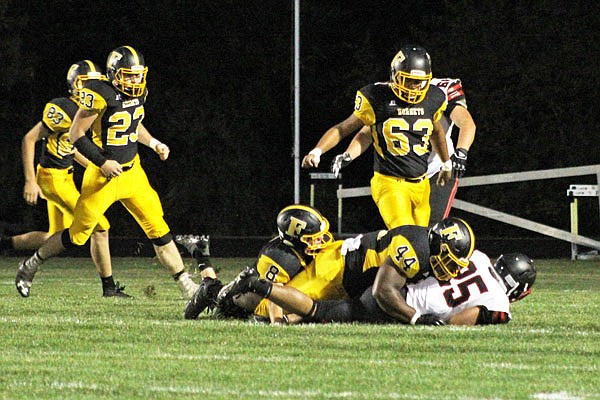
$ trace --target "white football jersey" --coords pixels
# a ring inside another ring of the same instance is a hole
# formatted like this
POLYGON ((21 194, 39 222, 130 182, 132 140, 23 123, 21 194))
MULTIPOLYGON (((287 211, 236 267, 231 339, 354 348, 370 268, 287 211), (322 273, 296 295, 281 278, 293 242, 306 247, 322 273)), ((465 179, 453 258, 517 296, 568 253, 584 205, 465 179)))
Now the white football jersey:
POLYGON ((475 250, 470 259, 470 265, 462 269, 458 276, 447 282, 440 282, 434 278, 430 277, 417 283, 407 285, 406 302, 421 314, 437 314, 442 320, 447 321, 451 316, 471 307, 484 306, 491 311, 506 312, 510 319, 510 303, 503 285, 496 279, 490 259, 482 252, 475 250))
MULTIPOLYGON (((448 150, 448 155, 451 156, 454 154, 454 147, 451 135, 455 124, 450 120, 449 115, 455 106, 458 105, 467 108, 466 100, 460 79, 448 78, 438 79, 440 78, 433 78, 430 84, 438 87, 443 90, 446 95, 448 104, 447 109, 444 113, 440 121, 446 132, 446 139, 448 150)), ((430 178, 440 170, 442 166, 442 162, 439 156, 432 150, 428 159, 428 165, 427 176, 430 178)))

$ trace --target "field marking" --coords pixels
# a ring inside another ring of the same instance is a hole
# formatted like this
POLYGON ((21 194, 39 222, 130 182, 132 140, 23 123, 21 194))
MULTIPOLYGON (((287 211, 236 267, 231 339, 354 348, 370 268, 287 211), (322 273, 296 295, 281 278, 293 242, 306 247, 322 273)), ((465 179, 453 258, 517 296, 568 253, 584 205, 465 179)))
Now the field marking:
MULTIPOLYGON (((248 356, 240 354, 230 355, 193 355, 177 354, 154 352, 156 353, 144 353, 143 358, 170 360, 201 361, 236 362, 246 362, 255 361, 267 363, 294 363, 301 359, 307 361, 301 356, 282 356, 278 355, 262 356, 248 356)), ((534 371, 541 370, 600 372, 600 365, 588 364, 584 365, 546 364, 542 366, 525 364, 488 362, 478 364, 483 368, 494 370, 500 369, 521 371, 522 370, 530 370, 534 371)), ((399 360, 364 359, 346 358, 326 359, 315 359, 313 363, 326 364, 336 364, 350 362, 378 366, 383 365, 387 366, 394 365, 401 367, 407 364, 439 368, 445 366, 445 363, 433 361, 399 360)), ((101 357, 105 358, 109 357, 118 359, 128 356, 126 352, 119 353, 112 350, 109 355, 100 351, 96 352, 70 352, 69 356, 88 359, 101 357)), ((20 361, 32 361, 65 355, 59 351, 35 352, 35 356, 19 354, 20 361)))
MULTIPOLYGON (((394 392, 386 392, 378 391, 377 393, 365 392, 341 391, 325 392, 321 390, 266 390, 262 389, 242 391, 238 389, 229 389, 220 386, 214 387, 208 387, 188 385, 172 386, 154 386, 139 387, 139 392, 164 393, 183 395, 207 395, 232 398, 254 398, 258 397, 269 398, 327 398, 342 399, 347 398, 378 399, 409 399, 416 400, 432 398, 427 394, 417 394, 394 392)), ((114 386, 76 381, 53 381, 48 384, 48 388, 60 391, 83 390, 103 393, 107 393, 114 389, 114 386)), ((529 398, 537 400, 582 400, 586 398, 598 398, 598 393, 586 394, 582 396, 562 391, 563 392, 538 393, 530 394, 529 398)), ((6 388, 30 387, 31 383, 20 381, 18 382, 9 382, 6 388)), ((460 400, 484 400, 485 398, 477 397, 461 396, 460 400)))
MULTIPOLYGON (((93 319, 92 317, 87 318, 53 315, 27 315, 15 317, 0 316, 0 322, 9 323, 44 325, 51 323, 80 325, 87 323, 93 319)), ((555 329, 522 329, 518 326, 508 328, 509 329, 536 336, 543 335, 558 335, 562 338, 565 333, 568 333, 581 336, 600 337, 600 330, 576 331, 559 327, 555 329)), ((494 330, 498 331, 507 328, 502 326, 484 327, 480 326, 470 327, 459 326, 433 327, 394 327, 390 326, 393 329, 421 329, 455 331, 461 332, 494 330)), ((199 324, 212 322, 211 320, 194 322, 177 319, 180 315, 174 315, 173 320, 148 320, 136 325, 142 327, 146 325, 172 327, 179 327, 183 324, 197 323, 199 324)), ((275 327, 271 327, 266 324, 257 325, 249 322, 248 325, 253 326, 263 327, 267 329, 315 329, 325 326, 324 324, 311 324, 283 327, 279 326, 275 327)), ((131 321, 120 319, 106 319, 105 321, 93 320, 94 324, 110 326, 112 325, 125 326, 131 324, 131 321)), ((346 326, 343 324, 328 324, 328 328, 334 329, 346 326)))
MULTIPOLYGON (((321 390, 263 390, 265 389, 243 391, 238 389, 228 389, 224 387, 212 387, 190 386, 145 386, 138 389, 139 393, 166 393, 184 395, 207 395, 231 398, 255 398, 259 397, 266 398, 322 398, 343 399, 347 398, 358 399, 409 399, 413 400, 430 399, 431 395, 394 392, 363 392, 341 391, 325 392, 321 390)), ((115 388, 110 385, 102 385, 77 381, 54 381, 47 384, 48 388, 62 392, 66 392, 74 390, 79 391, 83 390, 109 394, 115 388)), ((10 382, 6 385, 6 389, 16 389, 20 387, 32 387, 30 383, 21 381, 17 382, 10 382)), ((486 398, 476 397, 466 397, 460 396, 461 400, 483 400, 486 398)))
POLYGON ((583 400, 584 398, 570 394, 567 392, 556 392, 552 393, 537 393, 530 396, 534 399, 545 400, 583 400))

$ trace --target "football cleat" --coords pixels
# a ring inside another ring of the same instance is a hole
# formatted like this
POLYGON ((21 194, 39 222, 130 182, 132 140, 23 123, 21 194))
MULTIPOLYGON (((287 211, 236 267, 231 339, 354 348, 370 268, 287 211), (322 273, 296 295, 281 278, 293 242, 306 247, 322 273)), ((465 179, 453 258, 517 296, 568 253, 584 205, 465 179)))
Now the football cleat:
POLYGON ((188 272, 184 272, 177 281, 177 284, 181 291, 181 292, 186 299, 191 299, 194 295, 199 286, 199 285, 194 282, 191 278, 190 274, 188 272))
POLYGON ((194 256, 194 251, 199 251, 202 256, 210 257, 210 239, 209 235, 178 235, 174 237, 176 242, 177 243, 183 246, 187 249, 191 256, 194 256))
POLYGON ((217 304, 217 296, 223 285, 220 280, 207 277, 201 280, 201 282, 193 297, 187 302, 183 314, 185 319, 197 319, 200 313, 201 313, 206 309, 212 310, 217 304))
POLYGON ((37 267, 32 267, 27 264, 27 260, 23 260, 20 264, 17 271, 15 282, 16 288, 19 293, 22 297, 28 297, 30 293, 30 290, 34 276, 37 271, 37 267))
POLYGON ((132 296, 127 294, 124 292, 125 286, 121 285, 117 282, 114 288, 108 288, 103 290, 103 297, 115 297, 128 298, 132 298, 132 296))
POLYGON ((255 268, 247 266, 243 269, 235 279, 235 280, 223 288, 219 293, 217 299, 218 303, 228 298, 232 298, 238 295, 250 292, 253 292, 253 283, 259 279, 259 273, 255 268))

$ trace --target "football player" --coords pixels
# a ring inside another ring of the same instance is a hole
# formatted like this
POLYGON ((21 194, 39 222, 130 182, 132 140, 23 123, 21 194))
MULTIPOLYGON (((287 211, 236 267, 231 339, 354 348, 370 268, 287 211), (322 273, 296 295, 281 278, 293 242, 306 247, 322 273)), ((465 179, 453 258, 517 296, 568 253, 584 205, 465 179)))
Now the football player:
MULTIPOLYGON (((97 65, 88 59, 72 64, 68 71, 66 79, 70 96, 52 99, 45 105, 42 118, 22 139, 22 158, 25 180, 23 196, 28 205, 36 205, 40 197, 46 199, 49 225, 47 232, 35 231, 0 239, 0 248, 9 248, 19 250, 39 248, 53 234, 69 227, 73 220, 73 211, 80 195, 73 178, 73 161, 75 160, 85 168, 89 161, 76 150, 69 140, 69 129, 78 109, 79 91, 87 81, 106 79, 97 65), (36 142, 44 140, 43 150, 36 169, 34 162, 36 142)), ((104 297, 130 297, 113 280, 108 238, 109 221, 102 215, 98 221, 98 228, 91 237, 91 255, 101 279, 104 297)), ((21 293, 27 295, 28 291, 21 293)))
MULTIPOLYGON (((297 289, 305 298, 304 305, 310 306, 302 315, 310 315, 318 309, 311 308, 315 303, 308 299, 321 300, 358 298, 371 284, 374 288, 369 291, 379 310, 384 310, 387 317, 402 322, 429 324, 440 321, 429 316, 420 317, 398 294, 407 282, 417 282, 433 275, 436 280, 445 281, 457 276, 459 270, 468 265, 468 258, 473 251, 474 237, 471 229, 466 222, 456 218, 447 218, 428 231, 426 227, 412 226, 401 226, 388 231, 377 231, 342 241, 338 241, 319 251, 310 265, 291 280, 285 287, 297 289)), ((222 291, 218 297, 226 299, 235 298, 241 293, 252 291, 271 300, 270 292, 280 287, 265 279, 259 279, 259 274, 252 268, 248 267, 236 279, 227 292, 222 291)), ((272 302, 285 309, 289 309, 284 299, 276 297, 272 302)), ((320 313, 328 312, 330 303, 324 302, 320 313)))
MULTIPOLYGON (((453 168, 453 177, 446 185, 431 185, 431 191, 429 200, 431 211, 429 223, 430 228, 449 214, 458 185, 458 178, 462 177, 466 169, 467 154, 474 140, 476 127, 472 117, 468 110, 464 91, 460 80, 448 78, 439 79, 435 78, 431 80, 431 85, 438 87, 444 91, 447 101, 447 107, 440 120, 446 134, 446 140, 448 152, 451 157, 453 168), (451 136, 455 125, 460 129, 455 152, 451 136)), ((370 128, 365 126, 356 134, 348 146, 345 152, 334 157, 332 164, 332 172, 337 175, 341 169, 349 164, 366 150, 373 141, 370 128)), ((436 152, 430 152, 428 159, 427 176, 431 182, 437 182, 443 164, 436 152)))
MULTIPOLYGON (((261 248, 255 266, 260 276, 277 284, 286 284, 294 277, 307 268, 319 251, 333 243, 333 237, 329 230, 329 222, 318 210, 312 207, 303 205, 292 205, 284 208, 278 213, 277 222, 278 235, 272 239, 261 248)), ((184 312, 184 319, 196 319, 201 312, 207 308, 213 309, 217 302, 217 296, 223 287, 221 281, 209 277, 203 279, 193 298, 187 303, 184 312)), ((238 305, 229 300, 227 306, 219 308, 219 315, 224 317, 233 316, 245 317, 253 312, 266 317, 270 315, 274 321, 283 318, 283 313, 280 308, 274 307, 266 300, 262 300, 255 296, 238 305)), ((198 269, 202 270, 205 266, 205 258, 208 253, 208 241, 198 237, 198 242, 204 244, 198 247, 204 251, 185 244, 196 241, 196 238, 188 238, 183 236, 178 238, 178 242, 185 245, 188 250, 198 263, 198 269)))
MULTIPOLYGON (((450 325, 478 325, 508 323, 511 319, 510 303, 520 300, 530 294, 536 277, 536 271, 532 260, 526 255, 519 253, 501 255, 493 265, 484 253, 475 250, 469 260, 469 265, 462 269, 458 275, 445 282, 430 277, 415 283, 409 283, 396 294, 405 299, 408 306, 414 310, 414 314, 410 321, 411 324, 450 325)), ((251 291, 258 293, 295 314, 286 315, 289 322, 309 321, 314 322, 347 322, 406 323, 385 313, 372 294, 373 287, 369 287, 361 296, 350 300, 326 301, 312 299, 304 293, 289 285, 284 287, 273 285, 258 276, 252 269, 246 269, 238 276, 236 286, 232 289, 240 293, 251 291)))
POLYGON ((131 46, 122 46, 112 50, 107 59, 106 70, 108 81, 100 80, 87 81, 79 91, 79 108, 72 123, 69 133, 70 140, 78 151, 90 160, 83 177, 81 195, 74 212, 74 220, 70 228, 52 235, 35 254, 21 263, 16 276, 16 287, 21 295, 28 296, 33 278, 40 264, 68 248, 84 245, 95 230, 102 215, 116 201, 120 201, 138 223, 153 244, 158 260, 171 274, 185 297, 190 298, 198 286, 185 270, 183 261, 173 240, 170 230, 163 217, 162 205, 156 191, 152 188, 140 163, 138 152, 138 142, 153 149, 164 162, 169 156, 169 147, 152 136, 142 123, 145 113, 144 105, 147 97, 146 78, 148 69, 141 54, 131 46), (84 134, 89 128, 92 132, 92 139, 84 134))
POLYGON ((416 225, 428 227, 430 212, 429 200, 430 186, 426 173, 430 144, 444 163, 437 183, 442 186, 452 177, 452 162, 448 155, 445 133, 440 120, 446 106, 446 96, 440 88, 429 85, 432 77, 430 56, 425 49, 419 46, 408 45, 403 47, 391 61, 390 81, 371 84, 360 89, 356 95, 354 112, 346 119, 327 130, 314 148, 303 158, 302 167, 318 167, 321 155, 335 146, 344 138, 359 131, 363 126, 369 127, 374 149, 374 173, 371 183, 372 196, 388 229, 403 225, 416 225))

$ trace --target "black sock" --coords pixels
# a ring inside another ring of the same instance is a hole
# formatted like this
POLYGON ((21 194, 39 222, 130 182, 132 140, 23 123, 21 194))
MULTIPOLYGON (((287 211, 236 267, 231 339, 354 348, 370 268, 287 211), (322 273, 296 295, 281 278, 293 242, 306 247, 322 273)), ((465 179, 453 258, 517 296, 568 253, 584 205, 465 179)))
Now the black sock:
POLYGON ((257 279, 252 285, 254 292, 263 297, 267 299, 270 294, 272 289, 273 283, 270 281, 263 279, 257 279))
POLYGON ((178 281, 180 277, 185 271, 186 270, 183 270, 177 273, 172 275, 173 279, 176 281, 178 281))
POLYGON ((212 268, 213 266, 210 259, 210 256, 202 255, 200 251, 197 248, 192 254, 198 265, 198 268, 200 271, 206 268, 212 268))
POLYGON ((102 284, 103 290, 110 289, 114 289, 116 286, 112 274, 111 276, 105 277, 101 277, 102 284))

